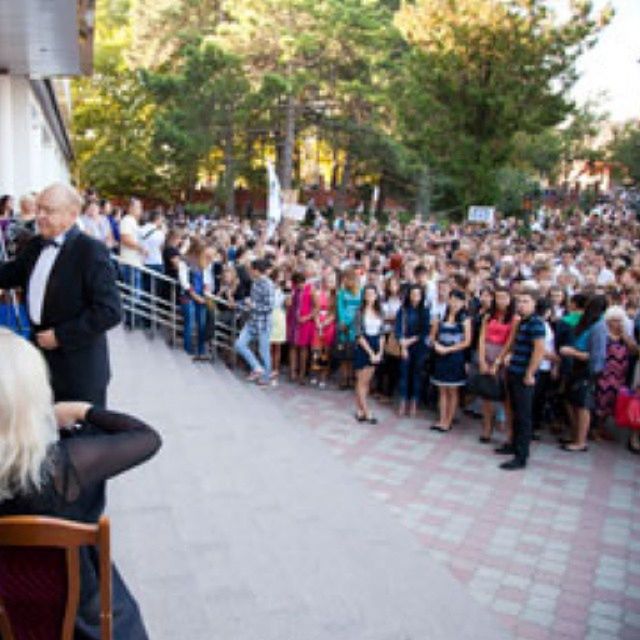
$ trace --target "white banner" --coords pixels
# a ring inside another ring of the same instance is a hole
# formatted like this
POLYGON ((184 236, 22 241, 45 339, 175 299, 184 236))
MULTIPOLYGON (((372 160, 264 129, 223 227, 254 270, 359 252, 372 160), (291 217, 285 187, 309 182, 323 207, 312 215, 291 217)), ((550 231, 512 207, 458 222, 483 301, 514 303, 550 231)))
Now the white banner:
POLYGON ((493 226, 495 222, 495 207, 483 206, 470 206, 468 212, 468 222, 482 223, 493 226))
POLYGON ((267 237, 270 238, 274 233, 282 218, 282 199, 280 183, 273 165, 270 161, 267 164, 267 179, 268 193, 267 216, 268 226, 267 237))

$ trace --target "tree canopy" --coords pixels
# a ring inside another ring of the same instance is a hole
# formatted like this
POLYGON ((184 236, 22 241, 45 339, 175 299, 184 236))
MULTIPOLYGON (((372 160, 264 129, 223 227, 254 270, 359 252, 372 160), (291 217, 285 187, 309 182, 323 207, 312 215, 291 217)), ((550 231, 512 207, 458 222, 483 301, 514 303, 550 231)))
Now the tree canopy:
POLYGON ((596 14, 587 0, 573 0, 571 17, 561 23, 541 0, 105 0, 98 0, 95 76, 75 82, 73 134, 77 153, 77 178, 113 195, 133 193, 167 197, 186 196, 200 183, 215 183, 217 198, 232 212, 234 185, 262 185, 265 159, 274 158, 284 189, 301 186, 303 146, 311 144, 319 158, 330 158, 330 181, 342 196, 359 184, 380 185, 383 194, 395 194, 416 208, 495 202, 500 193, 501 171, 507 166, 549 178, 568 145, 556 127, 577 111, 567 94, 576 79, 575 63, 582 52, 592 45, 611 14, 596 14))

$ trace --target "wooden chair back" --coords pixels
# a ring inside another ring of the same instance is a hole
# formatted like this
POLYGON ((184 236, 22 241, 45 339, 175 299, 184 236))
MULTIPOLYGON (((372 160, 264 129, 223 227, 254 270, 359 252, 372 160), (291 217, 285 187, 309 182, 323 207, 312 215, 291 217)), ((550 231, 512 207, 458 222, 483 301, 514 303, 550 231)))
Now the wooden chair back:
POLYGON ((0 636, 6 640, 73 640, 75 623, 80 595, 80 567, 79 548, 85 546, 96 546, 99 552, 100 622, 102 640, 112 640, 112 581, 110 551, 110 526, 108 518, 103 515, 98 524, 89 524, 42 516, 0 517, 0 636))

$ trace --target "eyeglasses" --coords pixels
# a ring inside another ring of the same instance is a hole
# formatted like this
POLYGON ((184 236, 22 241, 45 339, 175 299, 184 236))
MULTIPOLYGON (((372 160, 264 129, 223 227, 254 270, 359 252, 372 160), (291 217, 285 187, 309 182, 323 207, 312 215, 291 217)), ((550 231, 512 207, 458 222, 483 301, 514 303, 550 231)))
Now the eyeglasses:
POLYGON ((38 214, 43 214, 48 216, 53 215, 61 210, 61 207, 57 207, 44 205, 37 205, 36 210, 38 214))

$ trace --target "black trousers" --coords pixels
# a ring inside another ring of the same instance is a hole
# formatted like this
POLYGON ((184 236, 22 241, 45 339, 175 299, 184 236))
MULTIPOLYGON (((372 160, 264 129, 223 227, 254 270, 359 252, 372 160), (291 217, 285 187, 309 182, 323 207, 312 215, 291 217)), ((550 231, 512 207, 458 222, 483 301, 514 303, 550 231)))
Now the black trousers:
POLYGON ((528 458, 532 432, 534 386, 525 385, 522 377, 510 373, 507 378, 508 393, 513 415, 513 444, 515 457, 521 464, 526 464, 528 458))
POLYGON ((533 431, 540 431, 547 416, 546 411, 551 388, 551 371, 539 371, 536 376, 536 381, 533 402, 533 411, 532 415, 533 423, 533 431))

